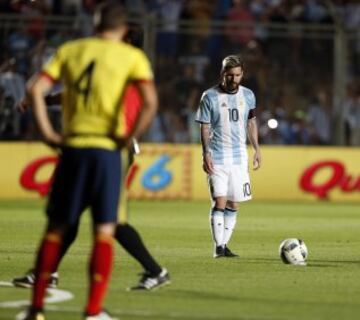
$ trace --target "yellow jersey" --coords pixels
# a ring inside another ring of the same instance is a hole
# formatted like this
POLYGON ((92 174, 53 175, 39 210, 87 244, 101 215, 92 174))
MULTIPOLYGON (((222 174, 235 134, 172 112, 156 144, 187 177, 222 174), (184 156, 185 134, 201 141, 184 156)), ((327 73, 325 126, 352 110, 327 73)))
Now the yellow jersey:
POLYGON ((76 147, 97 147, 109 149, 116 149, 116 144, 109 136, 115 135, 124 138, 126 131, 124 105, 124 92, 129 82, 153 80, 153 76, 149 61, 142 50, 125 43, 93 37, 68 42, 60 46, 53 58, 44 66, 43 73, 54 81, 61 81, 63 86, 62 101, 63 132, 65 137, 65 145, 76 147))

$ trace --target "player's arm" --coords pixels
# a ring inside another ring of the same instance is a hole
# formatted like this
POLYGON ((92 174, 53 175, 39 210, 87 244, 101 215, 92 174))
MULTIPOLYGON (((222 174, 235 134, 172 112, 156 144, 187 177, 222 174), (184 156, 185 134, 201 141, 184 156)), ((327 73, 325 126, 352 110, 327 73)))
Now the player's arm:
POLYGON ((41 134, 44 138, 45 142, 51 146, 58 146, 62 144, 62 136, 57 133, 54 129, 52 125, 48 116, 46 103, 45 102, 45 95, 53 86, 53 82, 49 78, 42 74, 39 74, 31 79, 31 80, 27 85, 27 89, 28 99, 33 109, 34 116, 39 129, 41 134))
POLYGON ((258 140, 258 130, 256 118, 257 117, 253 116, 249 119, 248 118, 247 127, 249 140, 254 150, 253 161, 253 169, 256 170, 260 168, 261 166, 261 154, 259 145, 258 140))
POLYGON ((151 123, 157 111, 158 107, 158 97, 154 82, 151 80, 146 81, 138 81, 135 83, 140 94, 142 99, 141 111, 137 120, 134 128, 129 139, 130 140, 137 139, 147 130, 151 123))
MULTIPOLYGON (((59 92, 54 94, 45 96, 45 102, 47 106, 56 105, 61 105, 61 92, 59 92)), ((20 100, 16 106, 16 108, 19 112, 23 113, 30 107, 31 107, 30 101, 28 97, 25 97, 21 100, 20 100)))
POLYGON ((202 147, 203 159, 203 169, 206 173, 210 174, 213 173, 213 163, 212 158, 210 152, 210 131, 211 125, 207 123, 200 123, 200 134, 202 147))
POLYGON ((212 157, 210 152, 211 122, 211 102, 207 95, 204 93, 201 98, 200 102, 199 107, 196 114, 195 119, 196 122, 200 123, 200 135, 202 148, 203 158, 203 170, 208 174, 213 173, 213 164, 212 157))

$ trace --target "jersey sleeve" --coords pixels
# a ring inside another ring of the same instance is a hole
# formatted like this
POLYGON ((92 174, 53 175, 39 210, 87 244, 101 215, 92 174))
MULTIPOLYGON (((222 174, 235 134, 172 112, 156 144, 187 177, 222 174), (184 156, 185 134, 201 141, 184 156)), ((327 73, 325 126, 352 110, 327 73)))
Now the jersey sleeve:
POLYGON ((200 101, 199 107, 196 114, 195 119, 196 122, 208 124, 211 122, 211 103, 209 98, 208 95, 204 94, 203 95, 200 101))
POLYGON ((130 76, 132 81, 140 81, 145 80, 145 81, 154 79, 153 78, 153 74, 151 66, 149 61, 143 51, 139 50, 138 49, 136 56, 135 62, 130 76))
POLYGON ((247 104, 248 105, 250 109, 255 109, 256 107, 256 99, 254 94, 252 90, 247 89, 244 93, 244 94, 247 104))
POLYGON ((43 73, 50 78, 55 81, 59 80, 61 76, 63 56, 62 52, 61 47, 60 47, 49 61, 44 65, 42 69, 42 73, 43 73))

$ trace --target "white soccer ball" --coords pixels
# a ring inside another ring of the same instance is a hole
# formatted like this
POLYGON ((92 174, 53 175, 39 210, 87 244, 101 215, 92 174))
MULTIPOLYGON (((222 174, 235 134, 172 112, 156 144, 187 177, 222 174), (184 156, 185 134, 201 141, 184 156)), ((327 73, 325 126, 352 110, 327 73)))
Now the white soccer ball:
POLYGON ((308 250, 303 240, 294 238, 289 238, 291 239, 285 239, 285 240, 281 242, 279 249, 279 254, 282 260, 285 264, 290 264, 304 266, 306 265, 306 260, 308 256, 308 250))

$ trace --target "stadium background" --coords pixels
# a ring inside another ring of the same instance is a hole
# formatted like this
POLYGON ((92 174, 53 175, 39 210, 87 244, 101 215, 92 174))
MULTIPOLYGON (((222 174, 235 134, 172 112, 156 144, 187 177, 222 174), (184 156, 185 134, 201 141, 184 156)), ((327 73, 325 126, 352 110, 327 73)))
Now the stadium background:
MULTIPOLYGON (((360 7, 359 1, 323 0, 256 0, 252 1, 226 0, 125 0, 133 21, 144 30, 144 48, 153 63, 160 100, 160 111, 141 144, 142 152, 136 160, 136 169, 130 190, 130 200, 131 222, 140 231, 151 251, 170 272, 173 280, 171 286, 153 293, 130 293, 123 290, 137 282, 140 266, 118 246, 107 304, 110 311, 123 320, 215 319, 228 320, 260 319, 265 320, 319 320, 358 319, 360 312, 359 252, 360 130, 360 7), (241 256, 235 260, 213 260, 208 221, 209 201, 205 175, 202 170, 198 127, 192 119, 202 91, 217 82, 222 56, 238 52, 244 55, 246 65, 244 84, 254 91, 257 98, 260 139, 264 162, 260 172, 250 170, 254 200, 241 206, 237 227, 230 247, 241 256), (277 252, 280 241, 290 237, 302 237, 310 250, 307 268, 293 268, 282 263, 277 252)), ((33 262, 33 258, 45 220, 43 209, 57 155, 40 142, 30 111, 22 115, 15 111, 15 105, 25 94, 25 82, 63 41, 91 34, 91 14, 97 0, 0 0, 0 319, 14 319, 29 299, 29 291, 6 286, 11 279, 22 274, 33 262)), ((60 268, 60 289, 74 294, 73 300, 46 306, 50 320, 79 319, 86 290, 85 267, 89 249, 90 216, 85 213, 78 238, 60 268)), ((60 129, 60 106, 52 106, 49 111, 55 126, 60 129)))
MULTIPOLYGON (((130 194, 132 198, 206 199, 207 190, 204 176, 201 171, 198 125, 194 121, 194 115, 202 91, 218 81, 221 58, 230 53, 242 53, 246 62, 244 84, 254 91, 257 98, 260 143, 264 146, 264 168, 252 176, 256 200, 308 200, 325 199, 347 201, 359 201, 360 179, 358 170, 360 137, 360 5, 355 1, 210 1, 156 0, 150 1, 124 1, 130 12, 131 22, 142 29, 143 46, 152 61, 160 98, 160 110, 143 141, 152 145, 143 147, 144 151, 137 161, 139 168, 130 194), (302 182, 303 173, 316 164, 320 165, 310 176, 310 185, 302 182), (320 189, 330 189, 324 193, 320 189)), ((96 4, 102 1, 0 1, 0 32, 0 136, 2 153, 7 156, 1 158, 1 173, 0 198, 34 198, 36 194, 20 181, 21 174, 28 165, 42 157, 51 155, 51 151, 36 145, 38 134, 32 120, 31 110, 21 115, 15 109, 15 105, 25 95, 25 82, 51 55, 58 45, 67 40, 91 34, 91 15, 96 4)), ((49 111, 56 127, 60 128, 60 106, 52 106, 49 111)), ((36 177, 37 181, 46 181, 52 175, 48 173, 36 177)))

